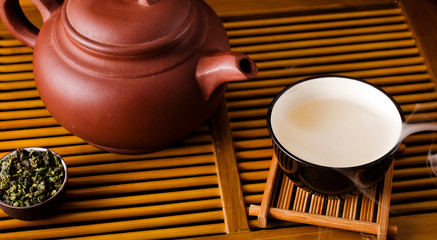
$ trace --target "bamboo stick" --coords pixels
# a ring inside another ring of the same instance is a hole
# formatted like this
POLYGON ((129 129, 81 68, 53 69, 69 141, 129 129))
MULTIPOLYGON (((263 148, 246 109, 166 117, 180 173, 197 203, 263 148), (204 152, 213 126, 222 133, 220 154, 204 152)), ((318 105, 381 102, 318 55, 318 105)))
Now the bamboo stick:
POLYGON ((9 230, 19 228, 42 226, 58 224, 67 224, 84 222, 89 221, 91 222, 96 221, 108 221, 125 218, 153 217, 161 215, 166 215, 170 214, 175 215, 192 211, 202 211, 220 208, 222 207, 220 198, 214 198, 216 199, 211 199, 181 202, 158 205, 145 206, 126 208, 103 210, 82 212, 68 213, 56 215, 55 217, 33 221, 21 221, 14 219, 1 221, 0 228, 2 230, 9 230))
POLYGON ((290 209, 291 200, 293 187, 294 184, 293 183, 288 177, 287 179, 287 184, 286 189, 287 189, 285 201, 286 204, 284 205, 284 209, 290 209))
POLYGON ((246 36, 254 36, 274 34, 282 33, 287 32, 287 33, 294 32, 314 31, 322 29, 347 28, 345 27, 360 27, 372 25, 379 25, 388 24, 403 23, 405 19, 403 16, 390 16, 386 17, 380 17, 364 19, 357 19, 345 21, 319 22, 304 24, 299 24, 279 26, 274 26, 251 28, 245 29, 229 30, 227 31, 229 38, 241 37, 246 36))
POLYGON ((213 186, 218 186, 217 177, 214 175, 210 175, 208 176, 202 176, 190 177, 178 179, 170 179, 133 183, 129 183, 113 185, 95 187, 75 189, 69 189, 66 194, 67 200, 88 199, 108 197, 113 196, 117 196, 123 194, 131 194, 140 192, 155 191, 157 190, 162 191, 170 189, 189 187, 213 186))
POLYGON ((282 181, 281 189, 282 195, 280 195, 280 202, 278 204, 278 208, 284 209, 286 208, 288 191, 289 191, 288 184, 288 178, 283 178, 283 183, 282 181))
POLYGON ((263 193, 259 193, 261 194, 247 194, 243 196, 244 201, 246 205, 255 204, 256 204, 260 205, 262 201, 263 193))
POLYGON ((327 209, 328 211, 326 215, 330 217, 336 217, 336 209, 337 205, 336 202, 337 202, 335 198, 331 198, 330 205, 328 209, 327 209))
POLYGON ((19 109, 39 108, 43 108, 44 106, 43 102, 39 99, 35 100, 23 100, 19 101, 3 102, 1 103, 0 108, 1 111, 19 109))
POLYGON ((227 104, 229 113, 230 112, 236 111, 239 109, 257 108, 264 107, 268 107, 271 103, 273 99, 270 97, 266 98, 254 99, 246 99, 233 101, 229 101, 227 104))
POLYGON ((229 112, 229 119, 231 120, 243 118, 256 117, 265 117, 267 114, 267 109, 263 108, 264 109, 252 109, 240 111, 233 112, 229 112))
POLYGON ((5 48, 5 47, 0 48, 0 55, 7 55, 24 54, 29 54, 33 53, 33 50, 31 48, 24 46, 20 45, 22 46, 10 47, 5 48))
POLYGON ((436 121, 437 119, 437 112, 427 112, 423 113, 419 113, 411 114, 404 117, 407 119, 408 119, 408 123, 416 123, 425 122, 436 121))
MULTIPOLYGON (((190 224, 202 222, 216 221, 223 220, 223 216, 222 211, 212 211, 210 212, 205 212, 171 216, 160 217, 131 220, 100 223, 90 224, 82 226, 74 226, 60 227, 53 229, 41 229, 24 231, 5 233, 2 234, 2 239, 44 239, 49 236, 53 238, 60 238, 84 235, 99 234, 123 231, 143 230, 149 228, 166 227, 170 227, 174 225, 185 224, 190 224)), ((149 235, 152 239, 154 237, 149 235)))
POLYGON ((405 49, 397 49, 376 51, 366 52, 353 53, 349 53, 334 55, 330 56, 310 57, 291 59, 273 60, 265 62, 260 62, 256 64, 261 72, 263 69, 276 68, 283 68, 289 66, 296 67, 310 65, 320 65, 340 63, 346 62, 363 61, 376 59, 389 58, 399 58, 413 56, 417 56, 419 52, 417 48, 409 48, 405 49))
POLYGON ((237 151, 236 154, 237 159, 242 160, 240 161, 247 160, 251 160, 256 158, 259 159, 266 159, 271 158, 273 154, 273 150, 271 149, 263 149, 259 150, 241 151, 237 151))
POLYGON ((11 140, 3 142, 0 146, 0 151, 6 151, 11 149, 28 147, 31 146, 52 147, 55 146, 70 145, 81 144, 85 141, 75 136, 58 136, 56 137, 50 137, 34 139, 29 139, 11 140))
POLYGON ((90 154, 102 152, 102 150, 98 148, 88 144, 83 144, 79 145, 66 146, 54 147, 50 148, 59 154, 64 157, 65 156, 75 155, 84 154, 90 154))
POLYGON ((200 189, 187 190, 164 192, 149 194, 126 196, 110 198, 103 198, 79 201, 69 201, 62 203, 59 209, 59 212, 74 212, 88 210, 95 210, 102 209, 127 207, 131 206, 140 205, 145 205, 152 204, 157 205, 169 202, 184 201, 200 199, 216 198, 220 197, 220 192, 218 188, 204 188, 200 189))
MULTIPOLYGON (((280 181, 279 190, 278 188, 279 192, 277 202, 276 201, 275 207, 280 208, 281 208, 281 207, 283 203, 284 188, 285 180, 287 179, 283 178, 278 178, 282 181, 280 181)), ((265 212, 264 214, 266 214, 265 212)))
MULTIPOLYGON (((33 64, 31 63, 17 63, 15 64, 0 65, 0 73, 21 72, 32 71, 33 69, 33 64)), ((0 50, 1 52, 1 48, 0 50)))
POLYGON ((260 161, 242 162, 238 163, 238 167, 239 171, 243 172, 246 171, 262 170, 266 170, 269 169, 270 163, 270 161, 268 160, 260 160, 260 161))
POLYGON ((33 55, 31 54, 25 54, 21 55, 16 55, 4 56, 0 56, 0 63, 3 64, 24 63, 22 62, 32 62, 33 60, 33 55))
MULTIPOLYGON (((15 121, 16 120, 20 120, 29 121, 26 119, 44 118, 51 117, 50 113, 44 108, 42 109, 32 109, 18 110, 6 111, 0 112, 0 120, 3 121, 9 121, 4 124, 8 124, 15 121)), ((0 129, 2 129, 2 126, 0 126, 0 129)), ((3 129, 7 129, 6 127, 3 129)))
POLYGON ((21 80, 23 81, 11 82, 0 82, 0 90, 4 91, 11 90, 16 90, 29 89, 33 89, 36 87, 35 82, 34 80, 21 80))
POLYGON ((421 104, 416 103, 410 104, 405 104, 401 106, 404 113, 415 113, 425 111, 435 111, 437 108, 437 102, 429 102, 421 104))
POLYGON ((324 203, 324 197, 323 197, 319 195, 314 195, 314 196, 317 200, 316 207, 315 211, 312 213, 318 214, 322 214, 322 210, 324 203))
POLYGON ((237 130, 233 132, 233 136, 235 140, 243 139, 256 138, 264 138, 269 137, 269 134, 267 129, 265 128, 258 128, 254 129, 249 129, 241 130, 237 130))
POLYGON ((419 164, 423 165, 427 164, 428 160, 428 156, 426 155, 418 155, 416 156, 404 157, 400 157, 395 160, 395 166, 404 167, 414 166, 419 164))
POLYGON ((267 179, 268 172, 266 169, 265 171, 261 171, 247 172, 240 173, 241 182, 242 181, 252 181, 263 180, 267 179))
POLYGON ((416 189, 431 188, 436 186, 437 184, 437 177, 435 176, 427 176, 426 178, 416 179, 411 180, 395 181, 393 183, 393 191, 398 191, 412 189, 416 189))
POLYGON ((347 198, 346 200, 345 198, 345 202, 343 210, 342 217, 348 219, 351 217, 349 215, 350 211, 349 211, 351 204, 351 198, 347 198))
POLYGON ((54 136, 71 135, 71 133, 62 127, 58 126, 54 127, 41 128, 29 129, 13 130, 5 131, 1 131, 0 134, 0 141, 10 140, 23 139, 30 138, 34 138, 49 137, 54 136))
POLYGON ((413 146, 408 146, 402 154, 402 156, 418 155, 422 155, 427 154, 430 152, 434 152, 437 150, 437 146, 434 144, 430 144, 432 145, 420 145, 416 146, 412 145, 413 146))
POLYGON ((424 176, 428 176, 432 177, 432 171, 430 167, 425 166, 423 167, 418 167, 402 169, 396 169, 394 172, 394 178, 402 178, 413 177, 424 176))
POLYGON ((437 93, 435 92, 423 92, 421 93, 416 93, 405 95, 394 96, 395 100, 399 103, 401 104, 414 103, 416 104, 422 102, 429 101, 433 101, 437 100, 437 93))
MULTIPOLYGON (((158 158, 172 157, 192 155, 203 154, 212 154, 212 148, 211 144, 202 144, 204 145, 185 146, 179 147, 181 146, 170 147, 164 150, 159 151, 145 154, 141 155, 141 158, 151 158, 149 159, 155 158, 160 159, 158 158)), ((103 151, 93 146, 88 144, 83 145, 70 146, 58 147, 53 147, 52 149, 64 157, 72 155, 74 156, 84 154, 94 154, 101 153, 103 151)), ((100 159, 96 159, 96 162, 101 161, 105 162, 105 158, 100 159)), ((91 156, 96 156, 95 154, 91 156)), ((94 160, 93 158, 89 160, 94 160)))
MULTIPOLYGON (((216 174, 216 169, 214 165, 208 166, 184 167, 183 168, 165 169, 157 170, 141 171, 122 173, 104 174, 91 176, 77 177, 76 178, 73 174, 69 180, 69 186, 73 188, 101 185, 115 184, 133 182, 145 181, 149 181, 159 179, 167 179, 185 177, 207 175, 211 175, 216 174)), ((72 167, 71 173, 77 173, 72 167)))
POLYGON ((123 172, 137 170, 141 170, 165 168, 197 165, 214 164, 213 155, 186 156, 162 158, 158 159, 149 159, 143 155, 123 155, 107 153, 103 153, 101 154, 94 154, 90 156, 84 155, 86 156, 81 155, 68 157, 64 157, 64 160, 68 163, 71 176, 81 176, 102 174, 116 172, 123 172), (98 161, 92 157, 100 155, 111 156, 110 158, 103 158, 98 161), (120 162, 111 163, 111 161, 122 161, 120 162), (80 166, 85 165, 87 166, 80 166))
POLYGON ((318 73, 320 74, 325 73, 345 71, 351 71, 362 70, 372 68, 380 68, 402 66, 423 64, 423 57, 409 57, 407 58, 396 59, 382 60, 376 60, 364 62, 352 63, 344 63, 326 66, 327 65, 318 66, 314 66, 295 68, 290 69, 290 68, 260 71, 258 74, 258 78, 268 78, 297 75, 304 75, 318 73))
POLYGON ((23 46, 23 43, 16 39, 0 39, 0 47, 5 48, 10 47, 23 46))
POLYGON ((236 150, 252 149, 257 148, 262 148, 271 147, 272 145, 272 141, 270 137, 268 137, 266 138, 255 139, 240 141, 235 141, 234 143, 236 150))
POLYGON ((349 219, 353 219, 352 213, 353 211, 353 204, 355 199, 354 197, 350 197, 345 199, 345 203, 343 209, 343 214, 344 218, 349 219))
POLYGON ((435 87, 435 84, 433 83, 420 83, 418 84, 412 84, 395 86, 391 86, 383 87, 384 90, 393 95, 399 94, 410 93, 419 92, 430 91, 434 91, 435 87))
POLYGON ((427 200, 431 200, 435 199, 435 196, 437 196, 437 189, 431 189, 405 192, 393 193, 392 196, 391 202, 394 204, 405 202, 420 201, 427 200))
POLYGON ((316 196, 312 195, 311 198, 310 202, 309 213, 317 214, 315 210, 317 208, 317 204, 321 203, 317 200, 320 200, 314 197, 316 196))
POLYGON ((265 119, 254 119, 256 120, 251 119, 249 120, 241 121, 237 122, 233 121, 230 122, 231 128, 233 130, 244 129, 257 128, 262 127, 266 127, 266 123, 265 119))
POLYGON ((392 40, 394 41, 380 42, 360 43, 339 45, 313 46, 309 46, 309 48, 273 49, 272 51, 255 53, 250 54, 250 57, 260 65, 263 61, 278 59, 286 59, 308 57, 327 56, 333 54, 337 55, 341 54, 345 54, 355 52, 361 52, 361 53, 369 51, 396 49, 407 48, 407 47, 412 48, 416 45, 414 40, 392 40))
POLYGON ((275 182, 276 184, 275 177, 278 172, 278 166, 276 157, 274 157, 269 161, 270 163, 270 168, 268 174, 267 180, 265 186, 264 193, 262 198, 260 211, 258 215, 258 223, 259 227, 264 228, 267 226, 267 219, 268 209, 272 204, 272 197, 273 197, 275 182))
POLYGON ((303 212, 305 212, 306 203, 307 203, 309 195, 309 192, 308 192, 304 190, 302 190, 304 197, 302 200, 301 205, 300 211, 303 212))
POLYGON ((11 91, 5 92, 0 92, 0 101, 22 100, 25 100, 31 98, 39 98, 39 95, 35 88, 31 90, 13 91, 12 93, 11 91))
POLYGON ((433 212, 437 210, 437 201, 435 200, 430 200, 432 199, 424 201, 398 204, 392 204, 391 209, 390 209, 392 213, 401 215, 404 214, 409 214, 425 212, 433 212))
MULTIPOLYGON (((258 45, 238 46, 232 48, 233 51, 243 52, 247 54, 252 58, 252 54, 258 53, 269 52, 273 52, 285 50, 310 48, 317 47, 324 47, 335 46, 347 45, 351 44, 390 41, 410 39, 412 38, 412 34, 409 32, 381 33, 356 36, 346 36, 342 37, 321 39, 317 39, 318 33, 314 32, 312 39, 286 42, 263 44, 258 45)), ((259 59, 255 54, 255 59, 259 59)), ((348 49, 348 46, 344 47, 348 49)))
POLYGON ((382 68, 378 68, 359 70, 348 71, 346 72, 341 71, 333 72, 336 74, 352 76, 365 79, 375 77, 398 75, 411 74, 425 74, 427 71, 427 67, 424 65, 413 65, 411 66, 391 66, 382 68))
POLYGON ((425 73, 422 74, 418 73, 420 74, 400 75, 391 76, 375 77, 371 77, 364 79, 376 85, 382 86, 389 85, 407 84, 411 83, 430 82, 431 82, 431 77, 429 74, 425 73))
POLYGON ((0 74, 0 82, 21 81, 34 80, 33 72, 20 72, 18 73, 8 73, 0 74))
MULTIPOLYGON (((321 30, 317 31, 318 35, 318 38, 323 38, 336 37, 356 35, 361 35, 379 33, 383 33, 401 31, 408 31, 408 25, 402 23, 386 26, 376 26, 356 28, 344 29, 335 29, 321 30)), ((229 40, 232 47, 244 45, 248 45, 269 43, 289 41, 293 41, 306 39, 310 39, 314 38, 314 32, 298 32, 291 34, 287 33, 283 33, 272 35, 264 36, 262 35, 258 36, 244 37, 232 38, 229 40)))
POLYGON ((229 30, 236 28, 249 28, 262 26, 279 25, 292 24, 308 22, 313 22, 339 20, 343 20, 351 18, 358 18, 363 17, 367 18, 380 16, 391 15, 397 15, 401 14, 400 9, 396 8, 392 8, 394 9, 375 10, 351 12, 339 13, 318 14, 301 16, 286 17, 276 18, 271 18, 255 20, 249 20, 226 22, 224 24, 225 28, 229 30))
POLYGON ((191 226, 179 227, 167 229, 159 229, 140 231, 125 233, 121 233, 95 236, 83 237, 80 239, 87 240, 85 239, 96 240, 96 239, 103 240, 110 240, 112 239, 117 240, 121 239, 130 240, 157 239, 164 239, 173 238, 188 237, 209 235, 220 234, 225 234, 225 224, 221 223, 216 223, 214 224, 206 224, 198 226, 191 226))

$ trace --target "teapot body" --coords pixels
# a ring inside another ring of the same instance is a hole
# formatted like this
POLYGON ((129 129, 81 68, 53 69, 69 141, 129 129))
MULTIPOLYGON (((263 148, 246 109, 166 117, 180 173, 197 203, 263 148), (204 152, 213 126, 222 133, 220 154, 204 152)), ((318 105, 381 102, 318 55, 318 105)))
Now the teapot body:
POLYGON ((197 49, 190 54, 176 52, 184 49, 178 48, 172 51, 165 49, 154 54, 116 55, 94 52, 73 43, 62 25, 62 11, 57 11, 42 27, 34 48, 34 73, 37 89, 47 109, 58 122, 68 130, 91 144, 108 151, 120 153, 134 154, 155 151, 172 144, 198 127, 208 119, 223 98, 226 87, 226 83, 220 85, 207 100, 202 99, 201 91, 195 79, 196 65, 203 52, 230 51, 226 33, 215 13, 202 1, 198 6, 199 19, 195 31, 199 32, 197 43, 188 42, 191 48, 194 43, 197 49), (182 60, 173 60, 175 56, 179 56, 187 54, 182 60))

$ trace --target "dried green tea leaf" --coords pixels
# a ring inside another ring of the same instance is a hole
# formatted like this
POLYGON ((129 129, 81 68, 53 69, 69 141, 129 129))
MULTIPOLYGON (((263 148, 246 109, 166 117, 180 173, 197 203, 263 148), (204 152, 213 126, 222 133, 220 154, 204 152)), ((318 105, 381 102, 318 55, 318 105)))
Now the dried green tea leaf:
POLYGON ((17 149, 16 153, 2 159, 0 163, 1 168, 0 173, 0 201, 9 205, 21 207, 34 205, 44 201, 54 195, 62 185, 65 177, 64 168, 62 164, 61 159, 50 151, 38 151, 21 149, 17 149))

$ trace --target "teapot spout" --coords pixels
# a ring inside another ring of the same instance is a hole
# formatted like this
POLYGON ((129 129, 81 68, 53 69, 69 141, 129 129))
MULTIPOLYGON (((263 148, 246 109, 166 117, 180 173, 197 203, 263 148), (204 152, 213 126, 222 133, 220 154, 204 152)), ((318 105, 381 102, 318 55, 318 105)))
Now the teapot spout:
POLYGON ((207 101, 217 87, 224 83, 231 81, 238 81, 252 79, 257 75, 258 69, 254 61, 244 54, 235 52, 220 52, 215 54, 203 56, 198 61, 196 72, 196 78, 202 94, 203 100, 207 101))

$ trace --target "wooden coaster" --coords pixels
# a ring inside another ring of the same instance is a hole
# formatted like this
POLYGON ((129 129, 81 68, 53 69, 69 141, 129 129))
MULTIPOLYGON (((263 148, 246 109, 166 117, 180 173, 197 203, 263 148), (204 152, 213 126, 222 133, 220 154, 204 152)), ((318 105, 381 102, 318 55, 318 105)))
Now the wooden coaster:
POLYGON ((388 225, 393 169, 394 163, 392 163, 383 180, 375 186, 362 194, 346 197, 333 197, 310 193, 294 185, 279 167, 276 157, 273 156, 261 205, 251 205, 249 211, 249 215, 254 216, 258 216, 258 223, 261 228, 266 228, 268 218, 276 219, 320 226, 328 227, 377 235, 377 239, 386 239, 388 235, 392 236, 396 235, 397 227, 388 225))

